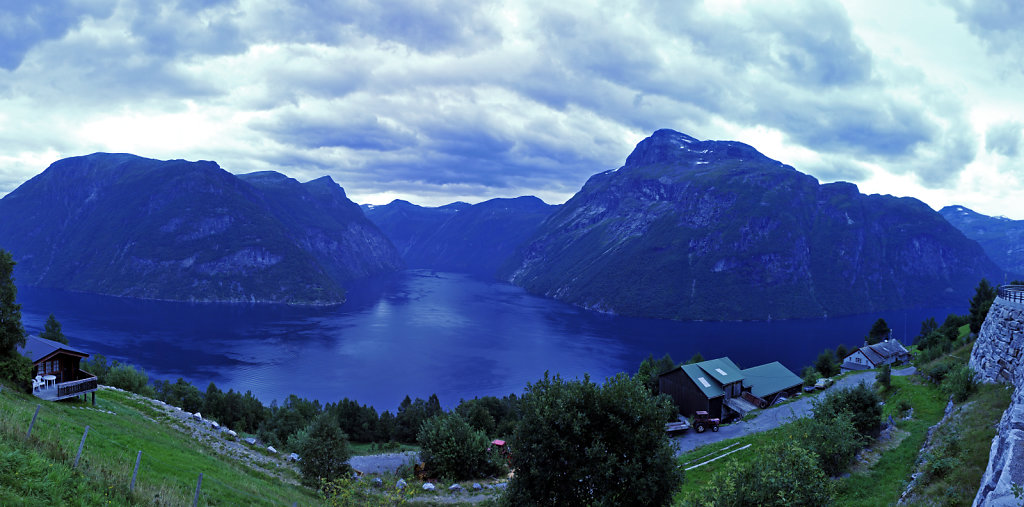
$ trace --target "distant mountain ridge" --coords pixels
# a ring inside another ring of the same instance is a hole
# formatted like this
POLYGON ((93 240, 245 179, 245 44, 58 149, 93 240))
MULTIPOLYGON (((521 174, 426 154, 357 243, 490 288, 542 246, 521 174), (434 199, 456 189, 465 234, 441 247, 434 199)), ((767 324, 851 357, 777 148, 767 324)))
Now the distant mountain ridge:
POLYGON ((235 176, 213 162, 161 161, 125 154, 97 154, 60 160, 0 200, 0 246, 14 253, 18 282, 30 285, 130 297, 190 301, 248 301, 311 304, 336 304, 344 301, 345 284, 351 280, 400 269, 403 264, 393 246, 329 177, 301 183, 277 173, 267 172, 235 176))
POLYGON ((467 273, 495 278, 499 268, 514 254, 517 249, 557 207, 532 196, 513 198, 498 198, 471 205, 459 202, 435 208, 417 206, 399 199, 383 206, 364 207, 367 216, 395 243, 408 267, 467 273))
MULTIPOLYGON (((1003 217, 986 216, 961 205, 953 205, 942 208, 939 212, 947 221, 962 232, 967 237, 978 242, 992 260, 1003 269, 1017 276, 1024 275, 1024 220, 1013 220, 1003 217)), ((996 285, 1003 280, 991 280, 996 285)))
POLYGON ((581 190, 544 222, 501 271, 503 277, 527 290, 596 310, 646 317, 720 320, 818 317, 912 307, 961 305, 979 280, 1002 272, 979 247, 930 208, 916 199, 860 194, 855 185, 844 182, 820 185, 816 179, 767 157, 745 143, 701 140, 665 128, 639 143, 621 168, 593 175, 581 190))

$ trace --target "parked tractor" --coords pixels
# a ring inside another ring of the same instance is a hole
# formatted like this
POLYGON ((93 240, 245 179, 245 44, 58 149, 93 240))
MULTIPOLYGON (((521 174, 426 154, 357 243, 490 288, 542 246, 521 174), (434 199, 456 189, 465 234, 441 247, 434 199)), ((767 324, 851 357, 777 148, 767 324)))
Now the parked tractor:
POLYGON ((708 412, 704 411, 696 411, 693 424, 694 429, 699 433, 703 433, 706 429, 710 428, 714 432, 719 431, 720 419, 718 418, 713 418, 709 416, 708 412))

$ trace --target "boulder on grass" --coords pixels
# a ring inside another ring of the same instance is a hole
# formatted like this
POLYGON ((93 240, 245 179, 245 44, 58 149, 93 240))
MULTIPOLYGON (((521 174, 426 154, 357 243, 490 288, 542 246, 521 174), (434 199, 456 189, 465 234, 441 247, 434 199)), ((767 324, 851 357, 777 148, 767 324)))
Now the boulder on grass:
POLYGON ((251 437, 247 438, 244 439, 244 440, 247 444, 254 445, 256 444, 256 439, 251 437))
POLYGON ((436 488, 434 484, 427 482, 429 483, 424 483, 422 488, 426 491, 434 491, 436 488))

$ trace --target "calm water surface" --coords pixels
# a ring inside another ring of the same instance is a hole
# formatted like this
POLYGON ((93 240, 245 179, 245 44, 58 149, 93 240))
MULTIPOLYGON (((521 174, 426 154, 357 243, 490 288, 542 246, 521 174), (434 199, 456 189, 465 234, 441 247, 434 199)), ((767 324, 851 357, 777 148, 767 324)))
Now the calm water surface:
POLYGON ((933 315, 940 323, 946 314, 964 309, 913 310, 837 318, 764 322, 681 322, 621 317, 591 312, 529 294, 517 287, 458 274, 412 271, 366 283, 349 291, 349 302, 339 307, 311 308, 268 305, 172 303, 115 298, 24 287, 18 291, 26 330, 38 334, 50 312, 56 315, 73 346, 142 366, 152 378, 173 380, 182 376, 204 391, 211 380, 222 389, 250 390, 266 403, 293 394, 327 403, 347 397, 383 410, 394 410, 405 395, 424 398, 435 392, 447 408, 466 397, 517 393, 548 371, 576 378, 588 373, 599 380, 621 371, 632 372, 649 353, 658 357, 667 353, 680 362, 699 352, 706 358, 728 356, 742 368, 777 360, 798 373, 826 347, 859 345, 873 322, 882 316, 894 330, 894 337, 909 342, 919 332, 921 320, 933 315))

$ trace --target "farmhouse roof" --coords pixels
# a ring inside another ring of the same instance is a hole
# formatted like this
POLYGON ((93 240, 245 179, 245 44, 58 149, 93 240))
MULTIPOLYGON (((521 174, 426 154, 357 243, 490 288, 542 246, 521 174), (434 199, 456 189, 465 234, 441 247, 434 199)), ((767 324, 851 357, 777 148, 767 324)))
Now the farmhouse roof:
POLYGON ((42 338, 34 335, 31 335, 26 338, 24 347, 19 347, 19 353, 27 357, 35 363, 41 360, 47 359, 59 351, 63 351, 73 355, 77 355, 83 357, 89 357, 89 354, 81 350, 62 343, 42 338))
POLYGON ((744 386, 751 387, 751 394, 760 397, 765 397, 773 394, 802 384, 803 380, 777 361, 741 370, 744 377, 744 386))
POLYGON ((896 340, 887 340, 874 344, 861 347, 855 350, 843 358, 845 364, 847 359, 858 351, 864 354, 869 361, 875 366, 885 363, 887 359, 907 354, 909 352, 896 340))

